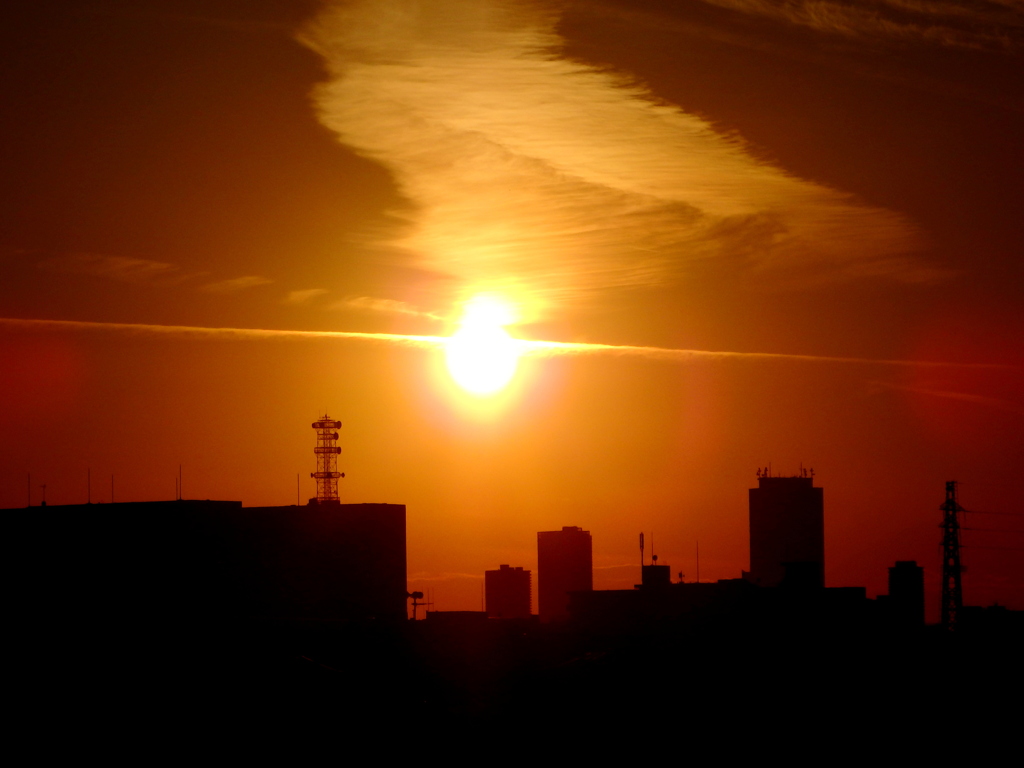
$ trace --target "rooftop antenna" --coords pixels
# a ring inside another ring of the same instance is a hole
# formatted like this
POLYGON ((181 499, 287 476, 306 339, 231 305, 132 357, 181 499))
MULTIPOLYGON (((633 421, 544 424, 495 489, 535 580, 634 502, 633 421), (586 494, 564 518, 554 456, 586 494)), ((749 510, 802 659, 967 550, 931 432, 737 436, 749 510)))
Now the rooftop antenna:
POLYGON ((342 426, 342 421, 332 420, 326 413, 311 426, 317 431, 317 442, 314 452, 317 458, 317 471, 310 474, 317 481, 317 503, 339 503, 338 478, 344 478, 344 473, 337 472, 337 457, 342 451, 336 444, 339 436, 335 430, 342 426))
POLYGON ((414 621, 418 620, 418 606, 425 604, 421 602, 424 596, 422 591, 415 591, 408 594, 408 597, 412 598, 413 620, 414 621))
POLYGON ((952 632, 956 630, 958 615, 962 608, 962 593, 960 551, 960 526, 957 514, 964 511, 957 501, 957 481, 947 481, 946 486, 946 499, 940 507, 944 514, 942 523, 943 533, 943 556, 941 606, 941 626, 946 631, 952 632))
POLYGON ((639 535, 639 544, 641 556, 641 561, 642 569, 645 564, 644 553, 644 534, 642 531, 639 535))

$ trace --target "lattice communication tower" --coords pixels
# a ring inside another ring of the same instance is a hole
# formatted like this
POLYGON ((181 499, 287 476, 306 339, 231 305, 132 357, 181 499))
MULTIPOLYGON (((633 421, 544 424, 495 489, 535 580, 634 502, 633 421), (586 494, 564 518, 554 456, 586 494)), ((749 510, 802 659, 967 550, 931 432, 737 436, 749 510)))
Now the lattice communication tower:
POLYGON ((325 415, 311 425, 317 432, 317 442, 314 452, 317 458, 317 471, 309 475, 316 479, 317 489, 316 503, 339 503, 338 479, 343 478, 345 474, 337 472, 337 457, 341 452, 341 448, 336 445, 339 435, 335 430, 342 426, 341 421, 331 420, 328 415, 325 415))
POLYGON ((943 553, 941 607, 941 626, 948 631, 956 630, 958 615, 962 607, 962 593, 960 551, 960 526, 957 514, 964 511, 957 501, 957 481, 948 481, 946 485, 946 498, 940 508, 944 513, 942 526, 943 530, 943 553))

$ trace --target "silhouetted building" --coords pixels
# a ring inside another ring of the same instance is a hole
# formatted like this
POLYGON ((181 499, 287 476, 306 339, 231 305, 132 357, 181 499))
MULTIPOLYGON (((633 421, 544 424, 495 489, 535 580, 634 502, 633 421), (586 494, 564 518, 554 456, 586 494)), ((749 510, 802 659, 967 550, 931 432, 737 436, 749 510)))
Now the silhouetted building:
POLYGON ((362 620, 397 621, 406 619, 406 506, 391 504, 311 504, 304 506, 243 508, 241 502, 181 500, 172 501, 33 507, 21 515, 6 514, 5 525, 11 540, 20 542, 14 558, 25 580, 21 596, 49 615, 79 616, 88 621, 130 621, 142 616, 171 621, 215 620, 334 621, 362 620))
POLYGON ((759 625, 763 619, 759 610, 769 590, 761 590, 741 579, 696 583, 672 583, 662 577, 658 571, 648 571, 650 575, 632 590, 596 590, 588 592, 573 592, 570 596, 569 611, 574 627, 586 634, 591 633, 603 636, 644 635, 660 630, 678 631, 712 627, 739 628, 759 625))
POLYGON ((824 586, 824 538, 823 489, 813 486, 813 477, 782 477, 760 476, 757 488, 749 490, 750 571, 743 574, 745 579, 764 587, 784 586, 800 588, 824 586))
POLYGON ((538 532, 538 599, 540 620, 546 622, 568 619, 569 592, 593 590, 592 541, 590 532, 577 527, 566 526, 560 531, 538 532))
POLYGON ((498 570, 489 570, 485 572, 485 584, 486 614, 492 618, 528 618, 531 614, 531 572, 520 567, 512 567, 503 563, 498 570))
POLYGON ((461 631, 481 631, 485 628, 488 615, 485 611, 460 611, 428 611, 426 616, 427 625, 431 627, 439 627, 450 630, 461 631))
POLYGON ((924 570, 915 561, 897 561, 894 567, 889 568, 887 608, 894 623, 904 628, 923 627, 925 622, 924 570))
POLYGON ((636 587, 643 589, 661 589, 671 585, 670 565, 644 564, 641 569, 641 584, 636 587))

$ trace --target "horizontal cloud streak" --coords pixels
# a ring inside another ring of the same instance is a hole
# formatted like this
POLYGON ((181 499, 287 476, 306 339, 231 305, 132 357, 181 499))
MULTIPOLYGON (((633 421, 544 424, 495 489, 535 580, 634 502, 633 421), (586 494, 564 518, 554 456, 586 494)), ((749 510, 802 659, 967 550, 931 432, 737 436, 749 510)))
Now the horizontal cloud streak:
POLYGON ((409 303, 396 300, 364 296, 360 297, 352 297, 332 304, 329 308, 339 310, 347 309, 361 311, 367 311, 376 313, 405 315, 440 320, 439 316, 432 313, 422 311, 409 303))
POLYGON ((166 282, 170 280, 180 280, 182 276, 178 267, 172 264, 150 260, 98 254, 74 253, 48 258, 39 263, 39 267, 47 271, 96 276, 121 282, 138 283, 166 282))
POLYGON ((288 292, 284 300, 285 304, 299 305, 308 303, 318 297, 328 293, 327 289, 313 288, 315 289, 294 290, 288 292))
POLYGON ((936 2, 921 0, 756 0, 701 0, 705 3, 748 14, 771 18, 829 33, 858 38, 929 42, 952 47, 980 49, 1006 49, 1018 47, 1024 38, 1024 4, 1013 0, 947 0, 936 2))
POLYGON ((612 286, 657 285, 694 260, 727 257, 757 269, 801 269, 838 276, 887 275, 911 280, 930 279, 937 275, 905 255, 920 246, 916 229, 897 213, 860 204, 847 194, 793 176, 753 156, 738 138, 718 134, 708 122, 665 103, 619 76, 560 57, 555 15, 534 3, 509 0, 361 0, 342 6, 333 4, 303 33, 302 40, 323 56, 331 76, 316 94, 321 119, 349 148, 390 168, 403 194, 414 204, 404 234, 391 244, 417 255, 423 267, 455 277, 470 287, 520 289, 553 303, 612 286))
POLYGON ((269 284, 272 280, 259 276, 243 276, 241 277, 218 281, 201 286, 199 290, 210 293, 234 293, 258 286, 269 284))
MULTIPOLYGON (((33 319, 0 318, 0 329, 31 331, 111 332, 142 336, 168 336, 236 340, 364 340, 425 349, 443 348, 449 341, 450 337, 361 332, 281 330, 242 328, 227 328, 33 319)), ((613 355, 679 362, 702 360, 750 360, 853 364, 857 365, 936 368, 1023 370, 1016 365, 860 358, 755 352, 717 351, 587 343, 577 343, 516 339, 514 343, 522 356, 539 358, 587 355, 613 355)))
POLYGON ((942 390, 920 387, 905 386, 886 382, 875 382, 878 386, 888 389, 932 397, 955 400, 979 405, 1024 416, 1024 405, 998 398, 962 392, 942 390))
POLYGON ((126 323, 0 318, 0 328, 78 331, 115 332, 144 336, 170 336, 248 340, 299 339, 360 339, 386 342, 415 347, 435 347, 443 344, 448 340, 444 337, 404 335, 399 334, 327 331, 273 330, 269 329, 203 327, 126 323))

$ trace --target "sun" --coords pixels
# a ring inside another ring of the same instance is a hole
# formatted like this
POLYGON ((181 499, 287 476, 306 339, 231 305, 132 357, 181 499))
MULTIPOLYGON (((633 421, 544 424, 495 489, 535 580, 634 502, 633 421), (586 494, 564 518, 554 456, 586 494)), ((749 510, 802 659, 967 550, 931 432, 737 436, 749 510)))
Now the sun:
POLYGON ((499 392, 510 382, 517 369, 519 353, 516 342, 503 327, 515 322, 515 314, 510 305, 499 297, 484 294, 476 296, 465 303, 457 331, 449 339, 446 346, 446 362, 448 370, 454 381, 465 391, 476 396, 487 396, 499 392))

